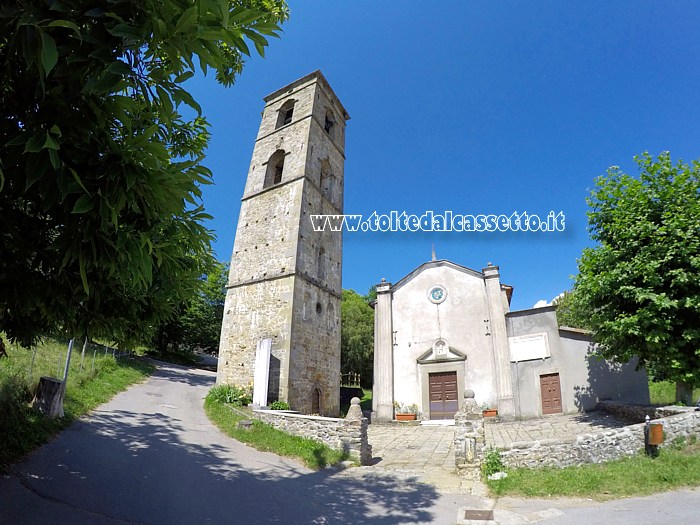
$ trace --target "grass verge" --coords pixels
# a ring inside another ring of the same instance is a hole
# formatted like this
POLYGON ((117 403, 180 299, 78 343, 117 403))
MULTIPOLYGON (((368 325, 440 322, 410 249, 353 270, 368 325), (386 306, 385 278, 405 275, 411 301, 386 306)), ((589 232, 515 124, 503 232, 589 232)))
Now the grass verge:
MULTIPOLYGON (((649 381, 650 403, 656 405, 671 405, 675 404, 676 386, 674 382, 668 381, 657 381, 659 382, 649 381)), ((693 390, 692 400, 696 400, 700 398, 700 387, 693 390)))
POLYGON ((297 458, 306 466, 315 470, 338 463, 349 458, 342 452, 334 450, 323 444, 310 439, 291 435, 276 429, 269 425, 253 419, 252 428, 246 429, 239 427, 238 423, 246 418, 240 413, 234 412, 229 405, 208 395, 205 401, 205 410, 208 417, 221 431, 237 440, 247 444, 260 451, 269 451, 281 456, 297 458))
POLYGON ((74 351, 71 361, 64 404, 65 418, 49 420, 29 406, 40 377, 62 375, 66 352, 66 344, 55 341, 48 341, 37 347, 36 354, 29 350, 8 345, 8 358, 0 359, 0 437, 0 471, 6 471, 9 465, 47 441, 58 432, 70 425, 72 421, 105 402, 128 386, 145 378, 154 370, 152 365, 134 360, 123 360, 118 362, 109 354, 89 353, 83 361, 80 348, 74 351))
POLYGON ((519 496, 545 498, 552 497, 581 497, 603 500, 623 497, 647 495, 679 488, 696 486, 700 485, 700 444, 694 441, 687 445, 684 441, 679 441, 666 448, 660 450, 659 457, 652 459, 642 454, 632 457, 595 465, 584 465, 579 467, 530 469, 523 468, 507 470, 508 478, 486 482, 493 495, 501 496, 519 496))

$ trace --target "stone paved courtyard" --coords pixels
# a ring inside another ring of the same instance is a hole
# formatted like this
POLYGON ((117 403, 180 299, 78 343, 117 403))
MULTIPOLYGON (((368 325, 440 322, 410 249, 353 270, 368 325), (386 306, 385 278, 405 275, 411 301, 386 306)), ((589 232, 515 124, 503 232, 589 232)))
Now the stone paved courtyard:
MULTIPOLYGON (((368 436, 373 449, 374 465, 367 467, 361 467, 349 470, 346 475, 366 477, 390 472, 405 479, 434 485, 438 491, 445 493, 463 492, 472 486, 459 481, 455 473, 453 439, 455 426, 430 424, 426 425, 393 423, 380 425, 374 424, 369 425, 368 436)), ((573 440, 576 435, 594 433, 622 426, 626 424, 607 414, 595 412, 588 414, 546 416, 545 418, 511 422, 488 422, 484 425, 486 444, 498 448, 509 447, 513 442, 549 439, 573 440)))
POLYGON ((587 414, 560 415, 548 416, 543 418, 511 422, 490 423, 487 418, 485 426, 484 424, 486 444, 498 448, 506 448, 515 442, 529 442, 547 439, 572 440, 578 435, 595 433, 624 426, 628 424, 606 413, 600 412, 592 412, 587 414))

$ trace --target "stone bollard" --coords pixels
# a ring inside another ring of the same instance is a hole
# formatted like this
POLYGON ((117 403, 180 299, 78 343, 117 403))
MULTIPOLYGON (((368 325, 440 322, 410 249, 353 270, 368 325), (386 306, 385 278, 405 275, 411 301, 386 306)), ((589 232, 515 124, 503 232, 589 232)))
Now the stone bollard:
POLYGON ((351 447, 350 452, 363 466, 370 465, 372 461, 372 448, 368 441, 368 421, 363 415, 360 404, 360 399, 354 396, 351 400, 351 404, 346 416, 345 420, 352 425, 357 427, 356 432, 357 436, 352 440, 354 443, 351 447))
POLYGON ((455 422, 454 438, 455 464, 459 477, 474 481, 481 480, 481 466, 485 453, 485 446, 484 427, 482 410, 474 399, 475 393, 471 390, 465 390, 464 395, 464 403, 462 407, 454 416, 455 422))

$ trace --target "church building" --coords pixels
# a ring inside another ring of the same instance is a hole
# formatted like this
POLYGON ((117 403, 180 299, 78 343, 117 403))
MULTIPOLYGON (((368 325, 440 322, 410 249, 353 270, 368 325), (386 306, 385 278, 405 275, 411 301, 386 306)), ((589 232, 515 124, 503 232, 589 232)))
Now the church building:
POLYGON ((594 346, 586 331, 558 326, 554 306, 517 311, 509 311, 514 287, 501 283, 499 268, 490 263, 479 272, 446 260, 433 260, 422 265, 393 285, 383 280, 377 287, 375 317, 373 421, 387 421, 395 418, 395 405, 417 405, 423 420, 451 419, 461 406, 465 389, 473 390, 477 401, 485 408, 497 409, 502 419, 530 418, 559 413, 575 413, 593 409, 600 400, 608 399, 648 404, 649 396, 646 371, 635 371, 636 362, 617 364, 593 356, 594 346))

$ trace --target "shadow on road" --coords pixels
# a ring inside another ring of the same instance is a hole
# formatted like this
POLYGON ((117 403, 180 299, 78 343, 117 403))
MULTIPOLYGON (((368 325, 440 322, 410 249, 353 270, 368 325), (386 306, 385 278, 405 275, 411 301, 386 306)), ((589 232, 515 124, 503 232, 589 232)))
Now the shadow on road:
MULTIPOLYGON (((369 481, 347 479, 331 469, 314 472, 271 454, 262 454, 237 443, 240 450, 233 455, 228 438, 209 439, 209 445, 194 444, 197 432, 214 433, 208 424, 199 424, 200 429, 184 429, 178 420, 160 413, 150 415, 122 410, 93 414, 88 421, 80 421, 65 433, 78 432, 86 438, 79 450, 65 448, 55 443, 40 450, 37 455, 50 454, 51 461, 31 461, 22 467, 24 481, 34 492, 99 515, 150 523, 325 523, 377 524, 384 525, 432 521, 431 506, 438 495, 431 486, 397 481, 389 477, 374 477, 369 481), (257 456, 255 462, 245 461, 248 454, 257 456)), ((184 376, 175 373, 167 380, 182 381, 184 376)), ((168 370, 159 370, 158 375, 168 375, 168 370)))

